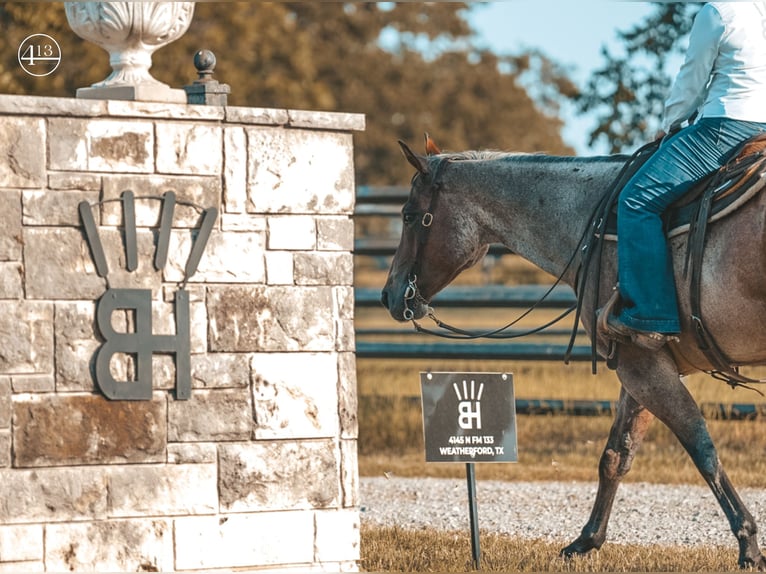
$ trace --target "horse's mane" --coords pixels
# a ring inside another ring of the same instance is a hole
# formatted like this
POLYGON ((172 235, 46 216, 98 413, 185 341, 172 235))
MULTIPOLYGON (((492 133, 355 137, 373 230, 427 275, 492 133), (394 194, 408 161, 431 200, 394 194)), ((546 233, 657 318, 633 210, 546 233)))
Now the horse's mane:
POLYGON ((628 156, 618 154, 605 156, 559 156, 549 155, 543 152, 528 153, 520 152, 511 152, 492 150, 466 150, 468 151, 444 153, 433 157, 448 161, 478 161, 511 159, 524 161, 557 162, 624 162, 628 160, 628 156))
POLYGON ((468 150, 466 151, 442 154, 443 158, 449 161, 475 161, 499 159, 524 155, 530 155, 530 154, 514 152, 506 152, 494 150, 468 150))

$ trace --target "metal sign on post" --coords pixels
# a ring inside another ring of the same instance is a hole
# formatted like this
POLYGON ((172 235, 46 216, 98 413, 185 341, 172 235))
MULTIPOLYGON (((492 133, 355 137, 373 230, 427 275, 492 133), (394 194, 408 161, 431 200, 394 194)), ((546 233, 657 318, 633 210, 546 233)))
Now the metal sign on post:
POLYGON ((426 462, 517 462, 517 445, 514 396, 512 375, 505 373, 461 373, 436 372, 420 374, 426 456, 426 462))
POLYGON ((505 373, 482 373, 420 372, 426 462, 465 462, 469 504, 473 564, 475 569, 480 569, 481 562, 474 462, 517 462, 517 441, 514 392, 512 375, 505 373))

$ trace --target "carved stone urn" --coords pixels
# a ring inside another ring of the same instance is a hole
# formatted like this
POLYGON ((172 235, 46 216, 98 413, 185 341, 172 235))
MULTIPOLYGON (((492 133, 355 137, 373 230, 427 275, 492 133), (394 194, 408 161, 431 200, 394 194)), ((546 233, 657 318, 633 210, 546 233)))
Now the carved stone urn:
POLYGON ((152 77, 149 72, 154 51, 181 37, 187 30, 192 20, 195 2, 65 2, 65 12, 70 26, 78 36, 99 46, 109 53, 112 72, 105 80, 77 90, 77 98, 136 100, 186 103, 186 93, 180 89, 173 89, 152 77))

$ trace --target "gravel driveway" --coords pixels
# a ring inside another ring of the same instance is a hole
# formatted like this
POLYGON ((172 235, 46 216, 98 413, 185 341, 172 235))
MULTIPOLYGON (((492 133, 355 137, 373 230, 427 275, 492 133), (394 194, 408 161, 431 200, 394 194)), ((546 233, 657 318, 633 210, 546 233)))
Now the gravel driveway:
MULTIPOLYGON (((625 483, 620 486, 609 526, 608 541, 641 544, 694 545, 720 545, 736 548, 736 543, 725 518, 710 490, 703 486, 625 483)), ((477 481, 477 490, 479 525, 481 530, 534 539, 545 539, 565 545, 576 538, 589 515, 596 491, 596 483, 570 482, 521 482, 477 481)), ((467 490, 465 479, 363 477, 360 481, 361 519, 363 523, 419 529, 426 527, 454 530, 469 529, 467 490)), ((740 489, 740 495, 760 525, 766 526, 766 489, 740 489)))

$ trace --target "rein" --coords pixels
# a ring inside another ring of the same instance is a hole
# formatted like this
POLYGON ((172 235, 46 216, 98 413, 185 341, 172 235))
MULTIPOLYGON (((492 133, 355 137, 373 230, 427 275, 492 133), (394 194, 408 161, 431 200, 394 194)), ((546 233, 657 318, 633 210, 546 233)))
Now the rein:
MULTIPOLYGON (((593 275, 595 279, 595 296, 597 302, 600 289, 601 263, 607 223, 609 214, 624 186, 649 157, 658 149, 662 140, 656 140, 641 147, 632 154, 610 186, 605 192, 591 216, 581 243, 585 237, 590 236, 588 241, 582 246, 582 261, 579 271, 576 286, 577 298, 575 322, 565 357, 567 364, 577 335, 577 326, 580 319, 586 288, 590 274, 591 265, 595 265, 593 275)), ((597 317, 594 311, 591 324, 591 355, 592 373, 597 374, 597 317)), ((611 348, 607 362, 615 357, 615 350, 611 348)))

